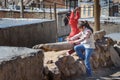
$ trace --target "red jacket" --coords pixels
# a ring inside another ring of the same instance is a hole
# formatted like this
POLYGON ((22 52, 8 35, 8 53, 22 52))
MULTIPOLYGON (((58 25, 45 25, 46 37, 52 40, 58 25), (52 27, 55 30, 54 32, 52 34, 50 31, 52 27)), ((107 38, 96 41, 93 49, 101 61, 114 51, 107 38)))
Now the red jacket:
POLYGON ((80 17, 80 12, 76 11, 76 16, 75 16, 73 11, 72 10, 69 20, 70 18, 69 22, 70 28, 71 26, 71 31, 68 37, 70 38, 71 37, 75 35, 81 31, 77 28, 78 20, 80 17))

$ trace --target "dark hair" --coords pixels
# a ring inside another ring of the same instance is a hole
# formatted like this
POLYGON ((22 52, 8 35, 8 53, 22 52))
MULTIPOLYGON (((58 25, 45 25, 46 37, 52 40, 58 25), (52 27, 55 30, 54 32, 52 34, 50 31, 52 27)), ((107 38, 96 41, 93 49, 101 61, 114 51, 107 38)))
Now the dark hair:
POLYGON ((92 29, 87 21, 81 21, 77 24, 79 25, 78 28, 80 28, 84 26, 92 31, 93 34, 93 29, 92 29))
POLYGON ((66 16, 69 17, 71 13, 71 11, 70 11, 66 13, 66 16))
POLYGON ((68 25, 69 22, 68 17, 70 16, 71 12, 69 12, 71 11, 67 12, 65 18, 64 17, 64 22, 65 26, 68 25))
POLYGON ((89 25, 88 21, 85 21, 86 27, 92 31, 92 34, 94 32, 90 25, 89 25))
POLYGON ((65 26, 68 25, 69 21, 67 17, 65 17, 64 20, 64 24, 65 26))
POLYGON ((78 28, 84 28, 82 27, 86 25, 85 24, 84 21, 80 21, 79 23, 78 21, 78 26, 79 24, 78 28))

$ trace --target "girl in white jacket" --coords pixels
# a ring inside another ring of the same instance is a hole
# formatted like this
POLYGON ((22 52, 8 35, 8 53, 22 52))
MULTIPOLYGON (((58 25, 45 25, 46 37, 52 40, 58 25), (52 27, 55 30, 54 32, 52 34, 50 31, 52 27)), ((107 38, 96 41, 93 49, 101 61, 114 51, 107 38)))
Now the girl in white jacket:
POLYGON ((93 34, 93 30, 89 25, 87 21, 80 21, 78 24, 78 28, 82 31, 69 39, 69 42, 73 44, 77 44, 79 45, 75 45, 74 48, 74 49, 78 55, 82 60, 84 60, 85 65, 86 67, 86 71, 88 76, 92 76, 92 72, 90 62, 90 58, 93 51, 95 47, 94 42, 93 34))

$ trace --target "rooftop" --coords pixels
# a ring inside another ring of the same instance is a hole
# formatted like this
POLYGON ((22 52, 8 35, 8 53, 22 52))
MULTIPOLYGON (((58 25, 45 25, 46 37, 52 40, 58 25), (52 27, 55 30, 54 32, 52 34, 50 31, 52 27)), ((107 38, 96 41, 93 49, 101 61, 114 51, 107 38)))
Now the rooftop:
POLYGON ((18 26, 32 24, 39 23, 47 21, 52 21, 48 19, 22 19, 8 18, 1 18, 0 21, 0 28, 3 28, 15 26, 18 27, 18 26))

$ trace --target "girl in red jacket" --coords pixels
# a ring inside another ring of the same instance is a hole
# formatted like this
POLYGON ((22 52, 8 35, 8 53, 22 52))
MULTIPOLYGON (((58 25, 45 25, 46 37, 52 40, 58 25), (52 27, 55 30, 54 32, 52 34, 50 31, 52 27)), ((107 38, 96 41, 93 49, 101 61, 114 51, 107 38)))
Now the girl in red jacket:
MULTIPOLYGON (((80 32, 80 28, 79 30, 77 26, 78 24, 78 20, 80 17, 80 7, 76 7, 72 12, 67 14, 65 19, 64 20, 66 26, 69 22, 70 28, 71 26, 71 31, 68 37, 67 36, 67 40, 70 40, 68 39, 72 37, 80 32)), ((67 54, 71 54, 75 51, 72 49, 68 51, 67 54)))

